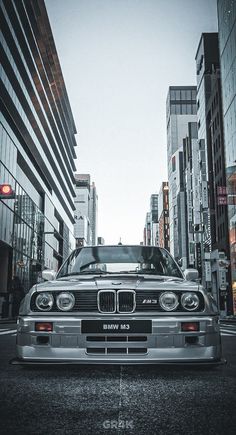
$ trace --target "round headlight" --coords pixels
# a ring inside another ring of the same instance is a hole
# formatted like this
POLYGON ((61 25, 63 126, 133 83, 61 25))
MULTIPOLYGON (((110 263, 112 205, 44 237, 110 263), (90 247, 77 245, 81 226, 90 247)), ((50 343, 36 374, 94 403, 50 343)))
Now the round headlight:
POLYGON ((182 294, 181 299, 181 303, 183 307, 184 308, 189 311, 191 311, 196 310, 199 306, 199 297, 196 295, 198 294, 187 292, 189 293, 186 293, 182 294))
POLYGON ((46 311, 50 311, 53 306, 54 302, 54 299, 51 293, 45 292, 41 293, 36 297, 36 298, 35 302, 36 306, 39 310, 46 311))
POLYGON ((56 301, 57 307, 62 311, 67 311, 71 310, 74 306, 75 302, 75 298, 73 294, 69 292, 62 292, 57 296, 56 301))
POLYGON ((179 304, 177 295, 175 293, 171 292, 165 292, 160 295, 159 302, 161 307, 166 311, 172 311, 176 309, 178 305, 179 304))

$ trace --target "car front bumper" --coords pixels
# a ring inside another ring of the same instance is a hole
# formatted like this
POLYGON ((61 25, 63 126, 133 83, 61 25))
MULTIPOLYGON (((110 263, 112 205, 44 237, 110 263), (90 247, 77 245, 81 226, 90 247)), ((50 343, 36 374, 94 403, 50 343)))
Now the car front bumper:
MULTIPOLYGON (((143 316, 142 320, 152 320, 152 333, 135 333, 131 334, 125 333, 81 333, 81 320, 89 320, 89 317, 65 316, 33 316, 22 316, 18 319, 17 332, 17 363, 69 363, 78 364, 82 363, 93 364, 145 364, 190 363, 195 364, 216 363, 221 361, 221 353, 220 330, 217 316, 191 316, 191 318, 184 316, 151 317, 143 316), (53 332, 35 332, 35 322, 53 322, 53 332), (199 322, 200 328, 195 332, 181 332, 181 322, 199 322)), ((141 317, 129 316, 111 316, 105 320, 140 320, 141 317)), ((104 316, 91 317, 91 320, 104 320, 104 316)))

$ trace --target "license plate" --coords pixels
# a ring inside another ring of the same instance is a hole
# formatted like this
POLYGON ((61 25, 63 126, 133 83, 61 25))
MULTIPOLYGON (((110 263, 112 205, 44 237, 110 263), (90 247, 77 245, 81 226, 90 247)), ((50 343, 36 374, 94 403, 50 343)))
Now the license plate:
POLYGON ((83 333, 102 333, 106 334, 113 333, 152 333, 152 320, 119 320, 115 321, 105 320, 82 320, 81 331, 83 333))

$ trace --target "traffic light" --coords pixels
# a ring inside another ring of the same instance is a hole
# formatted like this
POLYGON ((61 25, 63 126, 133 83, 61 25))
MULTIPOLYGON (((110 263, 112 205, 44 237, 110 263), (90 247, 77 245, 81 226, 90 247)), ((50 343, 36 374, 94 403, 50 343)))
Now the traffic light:
POLYGON ((13 190, 11 185, 6 183, 0 185, 0 199, 11 199, 15 198, 15 192, 13 190))

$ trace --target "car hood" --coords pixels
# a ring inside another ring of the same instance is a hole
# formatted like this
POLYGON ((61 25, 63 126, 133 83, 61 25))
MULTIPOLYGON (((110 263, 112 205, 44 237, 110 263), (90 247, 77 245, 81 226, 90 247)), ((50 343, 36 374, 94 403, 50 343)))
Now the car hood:
POLYGON ((57 280, 41 283, 36 286, 37 291, 58 291, 69 290, 73 291, 80 290, 94 290, 113 289, 154 290, 192 291, 199 291, 199 284, 195 282, 187 281, 185 279, 169 277, 155 276, 156 277, 148 276, 128 276, 122 275, 120 276, 109 276, 105 277, 103 276, 69 277, 61 278, 57 280))

